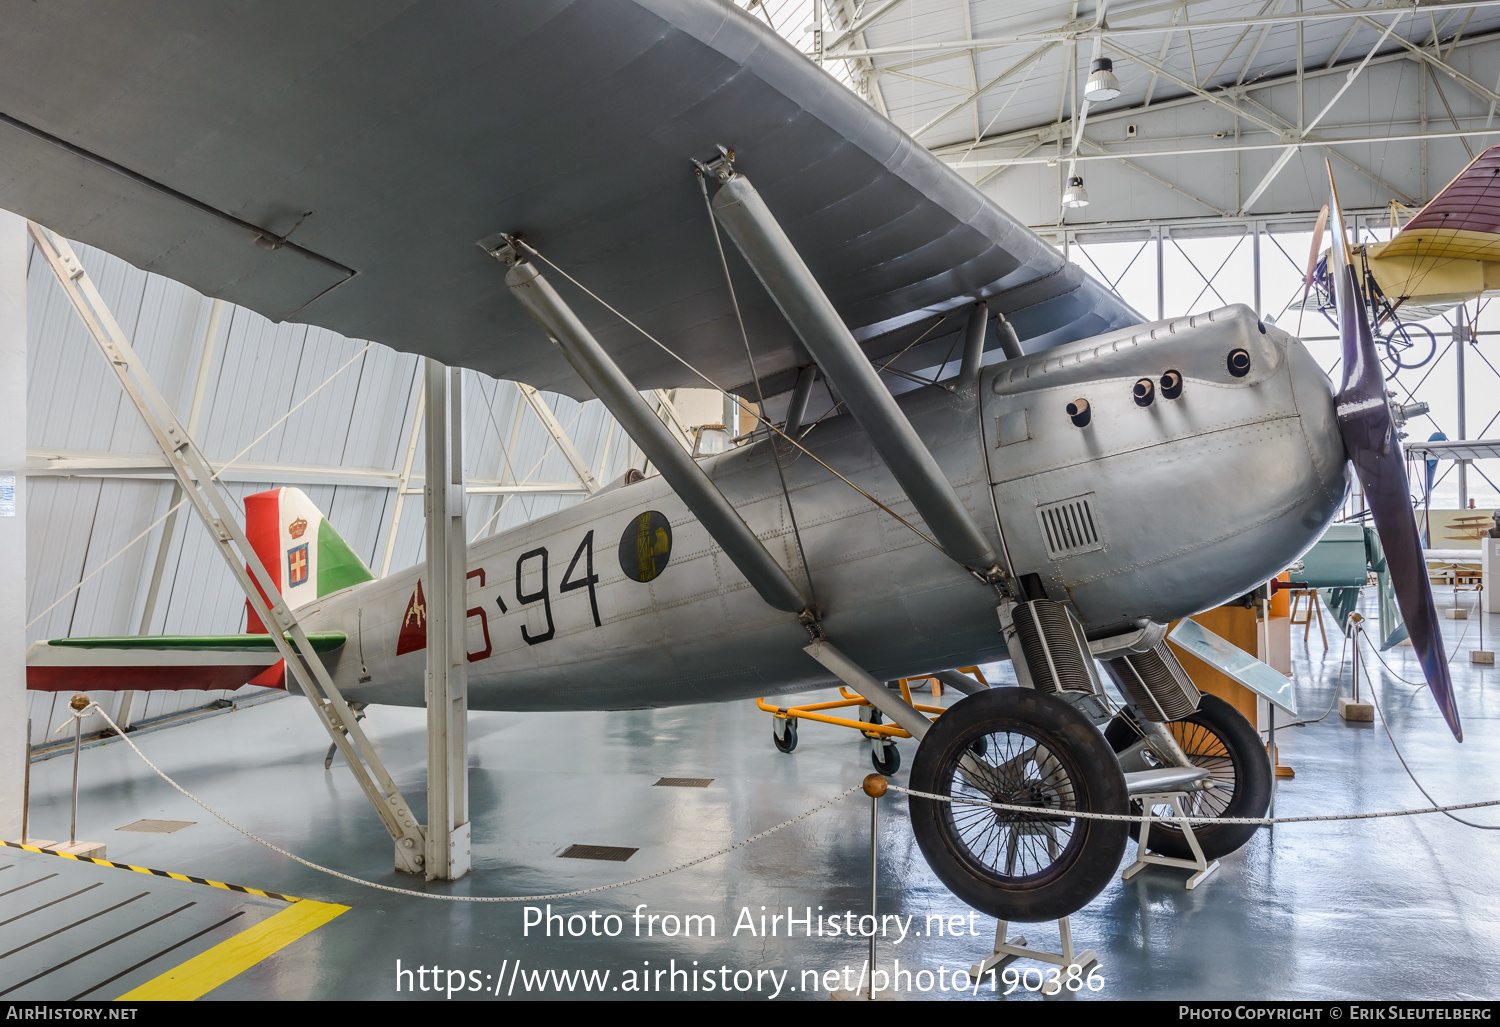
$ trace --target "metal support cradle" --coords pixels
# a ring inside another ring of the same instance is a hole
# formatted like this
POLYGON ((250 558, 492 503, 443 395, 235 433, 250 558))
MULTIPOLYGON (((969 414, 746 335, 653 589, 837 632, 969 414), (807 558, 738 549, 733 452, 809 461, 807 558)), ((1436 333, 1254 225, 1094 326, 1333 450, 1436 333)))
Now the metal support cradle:
MULTIPOLYGON (((1065 916, 1057 921, 1060 934, 1060 952, 1054 952, 1032 947, 1024 936, 1008 937, 1009 921, 997 920, 997 928, 992 952, 970 968, 969 974, 976 982, 986 973, 1004 966, 1018 958, 1030 959, 1058 966, 1065 972, 1077 965, 1080 975, 1097 962, 1097 954, 1092 950, 1076 953, 1073 947, 1070 918, 1065 916)), ((1027 833, 1045 837, 1050 856, 1055 860, 1059 851, 1053 825, 1039 823, 1031 826, 1027 833)), ((1044 977, 1041 990, 1045 997, 1054 997, 1062 992, 1062 973, 1050 979, 1044 977)), ((1013 836, 1008 860, 1012 865, 1007 868, 1012 870, 1019 838, 1013 836)))
MULTIPOLYGON (((1091 949, 1078 953, 1074 951, 1069 916, 1057 920, 1060 934, 1060 952, 1047 951, 1030 946, 1025 935, 1008 938, 1009 921, 998 920, 993 951, 969 969, 969 976, 977 982, 985 974, 1002 968, 1017 959, 1030 959, 1058 966, 1065 972, 1076 965, 1080 974, 1086 974, 1091 966, 1098 965, 1097 954, 1091 949)), ((1063 974, 1051 979, 1044 978, 1041 990, 1045 998, 1061 994, 1063 974)))
MULTIPOLYGON (((1122 874, 1122 880, 1128 880, 1150 865, 1158 865, 1193 870, 1186 883, 1186 889, 1192 891, 1219 868, 1219 861, 1206 859, 1189 820, 1181 819, 1175 822, 1182 831, 1195 858, 1187 859, 1165 856, 1151 851, 1149 847, 1150 832, 1155 821, 1147 819, 1142 824, 1137 841, 1135 861, 1122 874)), ((1171 807, 1177 818, 1189 817, 1182 804, 1188 793, 1180 791, 1154 793, 1143 793, 1137 796, 1148 819, 1154 805, 1166 805, 1171 807)))

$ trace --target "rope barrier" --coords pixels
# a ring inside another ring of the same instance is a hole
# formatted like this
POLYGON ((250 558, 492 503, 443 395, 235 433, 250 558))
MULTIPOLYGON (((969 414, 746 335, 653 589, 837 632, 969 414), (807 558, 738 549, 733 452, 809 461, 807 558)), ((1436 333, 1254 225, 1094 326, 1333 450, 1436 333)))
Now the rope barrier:
POLYGON ((1270 825, 1280 824, 1361 820, 1410 816, 1500 806, 1500 800, 1403 810, 1315 816, 1249 818, 1243 817, 1189 816, 1136 814, 1111 814, 1033 806, 1012 805, 959 796, 945 796, 908 788, 892 783, 888 789, 924 799, 965 805, 984 806, 1001 811, 1021 813, 1036 817, 1153 823, 1169 822, 1270 825))
POLYGON ((374 889, 409 896, 443 901, 488 903, 551 901, 575 898, 642 883, 672 874, 715 859, 780 831, 842 801, 862 786, 855 785, 799 815, 724 848, 663 870, 620 882, 565 892, 530 896, 465 896, 422 892, 368 881, 306 860, 236 824, 185 789, 152 762, 96 702, 73 714, 78 720, 95 710, 148 767, 177 791, 242 835, 273 851, 306 867, 352 883, 374 889))
MULTIPOLYGON (((421 892, 368 881, 306 860, 241 827, 181 786, 149 759, 96 702, 73 714, 78 720, 96 711, 127 745, 159 777, 184 796, 243 836, 305 867, 367 888, 409 896, 443 901, 487 903, 553 901, 570 899, 647 882, 711 861, 781 831, 840 802, 861 789, 860 785, 852 786, 804 812, 727 847, 659 871, 620 882, 564 892, 526 896, 463 896, 421 892)), ((891 783, 890 790, 926 800, 978 806, 1035 817, 1149 823, 1174 822, 1270 825, 1277 824, 1363 820, 1421 815, 1500 806, 1500 800, 1405 810, 1311 816, 1257 818, 1136 814, 1112 814, 998 803, 976 798, 940 795, 891 783)))

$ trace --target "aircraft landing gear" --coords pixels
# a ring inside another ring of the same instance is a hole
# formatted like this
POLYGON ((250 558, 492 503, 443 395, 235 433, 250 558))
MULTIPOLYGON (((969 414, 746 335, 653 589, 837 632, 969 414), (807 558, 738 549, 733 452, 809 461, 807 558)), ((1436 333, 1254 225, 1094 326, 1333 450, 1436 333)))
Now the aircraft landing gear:
POLYGON ((1400 370, 1420 368, 1428 363, 1436 352, 1436 336, 1425 325, 1396 321, 1382 340, 1386 358, 1392 369, 1386 379, 1393 378, 1400 370))
POLYGON ((993 808, 910 798, 911 820, 917 842, 937 876, 960 898, 981 911, 1005 921, 1057 920, 1081 909, 1109 884, 1125 851, 1128 825, 1122 821, 1076 820, 1047 814, 1050 809, 1124 814, 1129 806, 1125 778, 1111 749, 1089 719, 1061 699, 1030 689, 1004 687, 986 690, 961 700, 934 724, 921 743, 912 766, 909 787, 919 791, 1036 807, 1036 815, 1000 811, 993 808))
MULTIPOLYGON (((1270 763, 1257 731, 1233 706, 1210 694, 1204 694, 1194 714, 1165 724, 1192 765, 1209 770, 1214 788, 1190 793, 1184 812, 1192 816, 1257 818, 1266 815, 1273 789, 1270 763)), ((1137 756, 1130 753, 1140 742, 1140 728, 1127 722, 1123 713, 1110 723, 1104 735, 1130 770, 1172 765, 1149 749, 1149 743, 1140 744, 1137 756)), ((1194 824, 1194 835, 1208 861, 1231 854, 1250 840, 1257 828, 1255 824, 1194 824)), ((1181 829, 1169 822, 1152 825, 1151 846, 1157 852, 1173 858, 1190 859, 1195 857, 1181 829)), ((1140 804, 1132 801, 1132 813, 1140 814, 1140 804)), ((1132 837, 1139 833, 1138 823, 1131 828, 1132 837)))

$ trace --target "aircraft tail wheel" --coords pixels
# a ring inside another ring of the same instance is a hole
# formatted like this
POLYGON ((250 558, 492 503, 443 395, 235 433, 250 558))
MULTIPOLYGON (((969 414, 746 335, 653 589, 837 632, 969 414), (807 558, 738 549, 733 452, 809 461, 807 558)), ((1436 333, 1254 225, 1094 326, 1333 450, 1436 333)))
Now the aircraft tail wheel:
POLYGON ((773 740, 777 749, 784 753, 790 753, 794 751, 798 743, 796 720, 788 718, 773 720, 773 740))
POLYGON ((887 742, 872 751, 872 765, 877 772, 887 777, 895 776, 901 765, 901 759, 899 750, 894 742, 887 742))
POLYGON ((1128 823, 1121 821, 1077 820, 1049 815, 1045 811, 1063 809, 1122 814, 1129 808, 1124 775, 1111 749, 1087 717, 1062 700, 1031 689, 1000 686, 963 698, 937 720, 920 744, 910 773, 910 788, 935 794, 1038 807, 1036 816, 911 797, 910 812, 915 838, 937 877, 961 899, 982 912, 1006 921, 1057 920, 1082 908, 1111 882, 1126 848, 1128 823))
MULTIPOLYGON (((1272 773, 1268 755, 1254 726, 1230 704, 1210 694, 1204 694, 1196 713, 1170 725, 1180 745, 1193 764, 1210 770, 1215 789, 1189 793, 1183 811, 1190 816, 1236 817, 1263 817, 1269 807, 1272 789, 1272 773)), ((1208 861, 1228 855, 1247 843, 1257 830, 1256 825, 1218 824, 1194 824, 1194 834, 1208 861)), ((1180 828, 1172 824, 1153 824, 1150 836, 1152 849, 1165 856, 1187 859, 1196 858, 1180 828)), ((1141 813, 1140 804, 1132 801, 1132 813, 1141 813)), ((1139 834, 1139 823, 1131 827, 1132 838, 1139 834)))

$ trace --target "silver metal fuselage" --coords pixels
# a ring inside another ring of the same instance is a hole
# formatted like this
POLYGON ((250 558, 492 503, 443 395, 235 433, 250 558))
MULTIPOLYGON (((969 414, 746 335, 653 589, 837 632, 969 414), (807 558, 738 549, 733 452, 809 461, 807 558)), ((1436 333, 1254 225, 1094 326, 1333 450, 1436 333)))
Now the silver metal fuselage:
MULTIPOLYGON (((1014 580, 1035 573, 1050 598, 1069 602, 1093 639, 1192 614, 1243 594, 1289 565, 1322 533, 1347 491, 1346 462, 1327 378, 1299 341, 1235 305, 1194 317, 1137 326, 995 365, 968 392, 928 386, 898 397, 902 408, 978 524, 1005 555, 1014 580), (1157 383, 1168 369, 1182 374, 1182 395, 1139 406, 1131 390, 1142 377, 1157 383), (1088 399, 1091 420, 1078 428, 1066 409, 1073 400, 1088 399), (1227 358, 1237 348, 1249 353, 1249 371, 1236 378, 1227 358)), ((492 710, 624 709, 745 698, 832 683, 827 671, 803 652, 808 633, 795 617, 766 605, 661 478, 596 493, 577 505, 477 543, 469 548, 469 707, 492 710), (639 517, 654 510, 670 524, 670 551, 657 576, 642 583, 636 541, 639 517)), ((704 461, 709 476, 797 584, 811 588, 828 639, 877 677, 891 678, 1005 658, 994 590, 803 453, 776 442, 808 564, 804 567, 768 440, 704 461)), ((330 668, 347 699, 422 706, 426 649, 396 653, 422 566, 320 598, 297 614, 309 631, 341 630, 350 637, 330 668)), ((830 417, 802 440, 818 457, 920 528, 921 520, 852 417, 830 417)))

